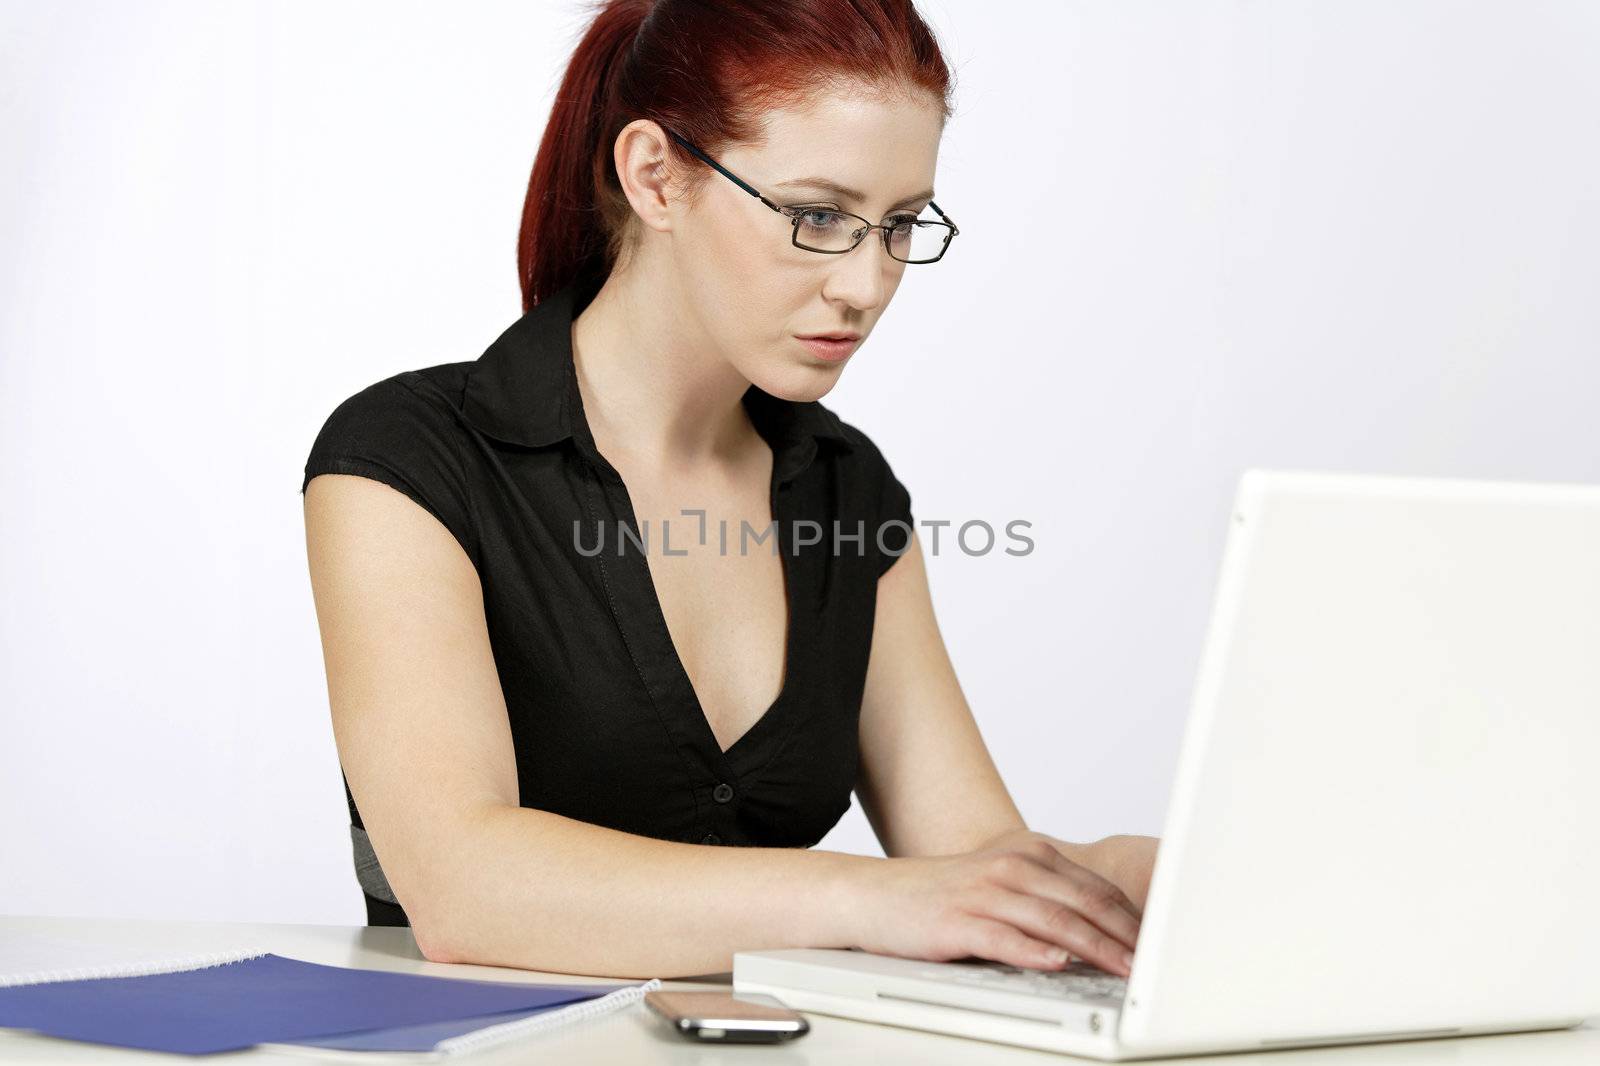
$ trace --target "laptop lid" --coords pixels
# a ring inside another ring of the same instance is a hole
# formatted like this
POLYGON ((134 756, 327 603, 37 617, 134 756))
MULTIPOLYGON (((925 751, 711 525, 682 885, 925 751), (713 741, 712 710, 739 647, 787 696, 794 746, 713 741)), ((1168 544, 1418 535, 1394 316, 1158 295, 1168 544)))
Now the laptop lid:
POLYGON ((1248 1048, 1388 1034, 1390 1038, 1567 1025, 1600 1013, 1600 685, 1600 486, 1435 479, 1251 469, 1241 478, 1119 1036, 1128 1049, 1142 1052, 1248 1048))

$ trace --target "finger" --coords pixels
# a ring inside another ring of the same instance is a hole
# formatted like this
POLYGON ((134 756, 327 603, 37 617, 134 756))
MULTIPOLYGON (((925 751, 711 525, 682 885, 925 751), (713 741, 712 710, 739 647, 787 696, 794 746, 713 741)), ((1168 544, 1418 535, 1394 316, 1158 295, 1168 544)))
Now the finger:
POLYGON ((1039 876, 1025 874, 1014 887, 1027 893, 1066 904, 1132 951, 1136 946, 1141 921, 1133 912, 1131 902, 1115 884, 1050 848, 1051 854, 1035 865, 1039 876))
POLYGON ((993 897, 986 913, 1014 926, 1030 937, 1058 945, 1107 972, 1123 976, 1129 976, 1130 966, 1125 957, 1130 951, 1129 947, 1112 937, 1068 904, 1030 894, 1002 890, 993 897))
POLYGON ((1059 969, 1068 961, 1066 949, 1056 943, 1029 935, 1014 924, 977 914, 970 917, 970 933, 966 942, 966 949, 972 956, 1030 969, 1059 969))

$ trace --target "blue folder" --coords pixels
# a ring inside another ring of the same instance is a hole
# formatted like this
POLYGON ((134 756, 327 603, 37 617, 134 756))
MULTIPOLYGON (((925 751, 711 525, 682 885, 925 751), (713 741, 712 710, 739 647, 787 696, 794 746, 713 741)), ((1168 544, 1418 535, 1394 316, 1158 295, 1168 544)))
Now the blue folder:
MULTIPOLYGON (((525 1010, 481 1017, 346 1033, 288 1041, 294 1045, 357 1051, 410 1052, 427 1052, 436 1050, 441 1042, 481 1031, 488 1027, 544 1014, 570 1004, 553 1004, 530 1011, 525 1010)), ((554 986, 562 988, 582 988, 584 997, 588 997, 587 986, 554 986)))
POLYGON ((476 1020, 476 1024, 447 1026, 437 1031, 450 1036, 547 1009, 598 997, 633 984, 548 985, 493 982, 328 966, 266 953, 251 959, 171 973, 49 982, 0 989, 0 1026, 33 1030, 43 1034, 123 1047, 191 1054, 236 1050, 257 1044, 318 1042, 319 1046, 426 1051, 441 1038, 423 1030, 385 1034, 381 1031, 476 1020), (349 1042, 319 1041, 342 1035, 353 1037, 349 1042))

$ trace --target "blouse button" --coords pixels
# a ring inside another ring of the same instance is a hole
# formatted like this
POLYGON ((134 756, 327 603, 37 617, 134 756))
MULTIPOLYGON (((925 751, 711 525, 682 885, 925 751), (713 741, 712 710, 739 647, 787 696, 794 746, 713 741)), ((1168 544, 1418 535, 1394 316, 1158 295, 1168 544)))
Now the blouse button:
POLYGON ((733 797, 734 791, 731 786, 724 782, 717 785, 712 794, 715 801, 719 803, 727 803, 733 797))
POLYGON ((721 839, 716 833, 709 833, 703 838, 702 843, 708 845, 716 845, 721 843, 721 839))

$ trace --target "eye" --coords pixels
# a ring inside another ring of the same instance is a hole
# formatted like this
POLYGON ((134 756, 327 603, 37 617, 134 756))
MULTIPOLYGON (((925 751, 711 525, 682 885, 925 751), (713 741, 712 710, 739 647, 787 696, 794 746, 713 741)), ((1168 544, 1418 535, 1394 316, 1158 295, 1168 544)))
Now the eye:
POLYGON ((886 224, 893 226, 918 221, 918 216, 915 214, 905 213, 892 216, 887 220, 886 224))
POLYGON ((796 213, 805 225, 817 228, 829 227, 843 218, 839 213, 825 208, 800 208, 796 213))

